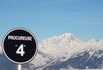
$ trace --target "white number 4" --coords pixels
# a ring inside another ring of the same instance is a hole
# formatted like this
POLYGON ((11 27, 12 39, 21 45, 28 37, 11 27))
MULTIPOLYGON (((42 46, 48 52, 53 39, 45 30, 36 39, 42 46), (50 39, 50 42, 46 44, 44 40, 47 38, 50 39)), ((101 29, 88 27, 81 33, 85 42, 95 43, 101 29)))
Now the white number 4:
POLYGON ((21 54, 19 55, 24 56, 25 52, 24 49, 24 45, 22 43, 17 50, 16 53, 17 54, 21 54))

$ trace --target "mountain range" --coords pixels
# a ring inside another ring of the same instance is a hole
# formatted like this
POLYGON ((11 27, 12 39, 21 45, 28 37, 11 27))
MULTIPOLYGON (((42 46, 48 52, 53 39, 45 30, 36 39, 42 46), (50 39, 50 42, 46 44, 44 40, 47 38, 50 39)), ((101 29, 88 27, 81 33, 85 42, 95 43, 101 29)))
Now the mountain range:
MULTIPOLYGON (((77 38, 71 33, 66 33, 58 36, 50 37, 52 38, 45 39, 38 43, 38 51, 37 55, 30 63, 23 65, 23 69, 26 70, 54 70, 66 70, 71 69, 69 70, 74 69, 102 69, 103 67, 103 42, 102 38, 101 40, 92 39, 88 40, 82 40, 78 38, 77 38)), ((7 59, 3 59, 4 57, 4 55, 2 59, 0 55, 1 62, 0 63, 1 64, 2 64, 1 66, 3 66, 3 64, 1 63, 5 63, 4 64, 8 61, 7 59), (2 60, 7 60, 3 62, 2 60)), ((15 67, 15 65, 11 63, 11 66, 15 67)), ((7 68, 6 65, 5 67, 7 68)), ((9 61, 8 63, 10 63, 9 61)), ((1 54, 2 56, 2 53, 1 54)))

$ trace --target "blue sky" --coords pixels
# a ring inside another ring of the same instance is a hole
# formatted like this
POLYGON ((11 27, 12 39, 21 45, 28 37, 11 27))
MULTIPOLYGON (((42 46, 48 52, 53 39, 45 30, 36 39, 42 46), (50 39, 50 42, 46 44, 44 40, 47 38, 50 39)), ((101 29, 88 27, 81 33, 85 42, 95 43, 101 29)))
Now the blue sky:
POLYGON ((77 37, 83 39, 93 39, 91 38, 99 39, 103 39, 103 0, 0 0, 0 41, 1 41, 3 37, 6 33, 9 30, 13 28, 20 27, 28 29, 33 32, 39 41, 43 40, 43 39, 51 37, 56 35, 60 35, 69 32, 67 33, 72 33, 77 37))

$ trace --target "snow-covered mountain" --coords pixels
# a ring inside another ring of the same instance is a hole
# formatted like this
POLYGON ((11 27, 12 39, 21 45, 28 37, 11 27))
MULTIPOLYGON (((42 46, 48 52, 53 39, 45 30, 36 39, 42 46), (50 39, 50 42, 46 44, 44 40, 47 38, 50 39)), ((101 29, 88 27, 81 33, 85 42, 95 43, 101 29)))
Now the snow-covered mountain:
POLYGON ((97 40, 93 39, 87 40, 82 40, 78 38, 77 38, 71 33, 66 33, 64 34, 59 36, 55 36, 44 40, 38 44, 38 51, 37 55, 34 60, 27 64, 26 64, 23 66, 24 70, 35 70, 33 69, 38 70, 58 70, 79 69, 103 69, 103 40, 97 40))
POLYGON ((71 33, 65 33, 65 34, 58 36, 57 36, 43 40, 40 44, 39 42, 38 53, 36 57, 32 62, 34 65, 35 63, 35 68, 40 69, 49 70, 47 69, 52 70, 52 69, 56 70, 59 70, 63 68, 63 69, 68 68, 66 69, 74 68, 81 69, 90 68, 94 68, 92 69, 97 68, 95 69, 100 68, 101 68, 103 64, 102 61, 103 63, 103 40, 97 40, 93 39, 89 40, 81 40, 77 38, 71 33))

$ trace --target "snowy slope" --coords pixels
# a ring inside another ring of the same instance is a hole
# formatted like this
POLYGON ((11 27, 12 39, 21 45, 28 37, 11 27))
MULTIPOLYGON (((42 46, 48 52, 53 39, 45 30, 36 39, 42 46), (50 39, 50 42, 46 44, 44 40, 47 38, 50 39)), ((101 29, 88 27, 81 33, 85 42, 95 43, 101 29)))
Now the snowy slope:
POLYGON ((95 67, 96 65, 94 65, 93 64, 89 67, 90 66, 85 66, 86 65, 86 61, 87 63, 90 59, 90 62, 96 62, 96 60, 93 61, 93 57, 94 59, 98 58, 98 61, 100 57, 100 61, 99 61, 102 65, 102 62, 103 52, 100 53, 100 51, 103 51, 102 48, 103 50, 103 40, 97 40, 93 39, 89 40, 84 40, 84 41, 77 38, 71 33, 65 33, 65 34, 58 36, 53 37, 48 39, 43 40, 40 44, 39 42, 39 52, 35 59, 31 62, 35 64, 35 68, 42 69, 47 69, 55 67, 55 68, 59 67, 58 68, 62 67, 62 68, 66 68, 65 66, 63 67, 60 65, 61 64, 65 63, 63 64, 68 63, 66 64, 67 68, 71 68, 71 67, 74 68, 98 68, 101 65, 98 65, 96 66, 98 67, 95 67), (81 58, 84 58, 85 60, 81 62, 85 62, 85 64, 83 67, 77 64, 76 65, 75 62, 76 61, 78 60, 78 64, 80 61, 79 62, 80 58, 82 60, 81 58), (72 61, 72 63, 74 62, 74 64, 72 64, 69 63, 72 61), (74 59, 75 59, 77 60, 73 60, 74 59), (75 66, 77 65, 77 67, 75 66), (94 58, 95 57, 97 58, 94 58), (69 65, 71 66, 68 66, 69 65))

